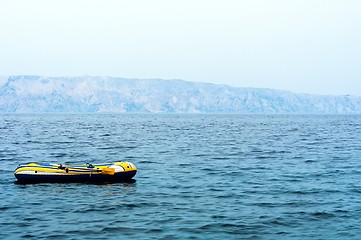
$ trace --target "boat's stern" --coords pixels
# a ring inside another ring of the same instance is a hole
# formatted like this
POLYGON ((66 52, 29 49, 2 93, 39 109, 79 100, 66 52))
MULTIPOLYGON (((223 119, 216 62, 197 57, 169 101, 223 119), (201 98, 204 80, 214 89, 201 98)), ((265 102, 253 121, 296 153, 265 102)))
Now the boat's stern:
POLYGON ((14 174, 16 178, 19 182, 35 182, 47 180, 47 178, 49 178, 63 174, 64 170, 60 169, 57 165, 49 164, 27 163, 29 164, 22 164, 20 165, 15 169, 14 174))

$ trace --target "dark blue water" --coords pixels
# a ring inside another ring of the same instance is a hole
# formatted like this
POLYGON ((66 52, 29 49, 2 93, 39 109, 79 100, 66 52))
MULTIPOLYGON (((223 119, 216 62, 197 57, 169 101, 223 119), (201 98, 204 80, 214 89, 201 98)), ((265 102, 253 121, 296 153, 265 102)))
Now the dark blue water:
POLYGON ((0 239, 42 238, 61 239, 265 239, 361 239, 361 115, 311 115, 306 116, 292 115, 147 115, 107 114, 102 115, 0 115, 0 165, 2 170, 0 177, 0 239), (35 161, 60 163, 71 162, 83 162, 100 163, 121 160, 132 161, 139 169, 134 183, 98 184, 45 184, 23 185, 15 184, 13 171, 19 163, 35 161))

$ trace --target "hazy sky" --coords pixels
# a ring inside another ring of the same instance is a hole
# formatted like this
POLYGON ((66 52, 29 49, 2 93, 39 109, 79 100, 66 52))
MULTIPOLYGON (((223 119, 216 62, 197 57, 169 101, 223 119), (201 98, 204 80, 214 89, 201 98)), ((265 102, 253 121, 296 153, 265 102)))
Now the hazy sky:
POLYGON ((97 0, 0 0, 0 75, 26 74, 52 76, 95 75, 134 78, 184 79, 190 81, 221 83, 239 87, 260 87, 289 90, 296 92, 361 95, 361 1, 355 0, 225 0, 97 0))

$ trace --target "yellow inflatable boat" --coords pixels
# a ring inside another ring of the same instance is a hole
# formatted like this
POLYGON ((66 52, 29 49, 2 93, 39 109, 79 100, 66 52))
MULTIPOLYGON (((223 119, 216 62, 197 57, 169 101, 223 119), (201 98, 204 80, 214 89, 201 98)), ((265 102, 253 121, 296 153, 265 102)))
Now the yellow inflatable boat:
POLYGON ((132 179, 135 175, 137 170, 135 165, 129 162, 116 162, 108 164, 107 163, 101 164, 66 164, 34 163, 20 164, 15 171, 14 174, 19 183, 28 183, 51 182, 113 182, 126 181, 132 179))

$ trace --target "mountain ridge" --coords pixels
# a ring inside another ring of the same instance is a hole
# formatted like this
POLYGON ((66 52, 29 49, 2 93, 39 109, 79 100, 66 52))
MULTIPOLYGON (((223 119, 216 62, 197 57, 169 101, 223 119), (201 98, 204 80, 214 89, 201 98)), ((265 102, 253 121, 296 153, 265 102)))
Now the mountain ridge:
POLYGON ((294 113, 305 114, 309 113, 318 114, 357 114, 361 113, 361 97, 350 95, 332 95, 298 94, 289 91, 264 88, 249 88, 233 87, 222 84, 191 82, 179 79, 170 80, 154 79, 136 79, 109 77, 89 76, 59 77, 47 77, 31 75, 16 75, 14 76, 0 76, 0 112, 15 113, 29 113, 64 112, 68 113, 99 112, 130 112, 171 113, 294 113))

